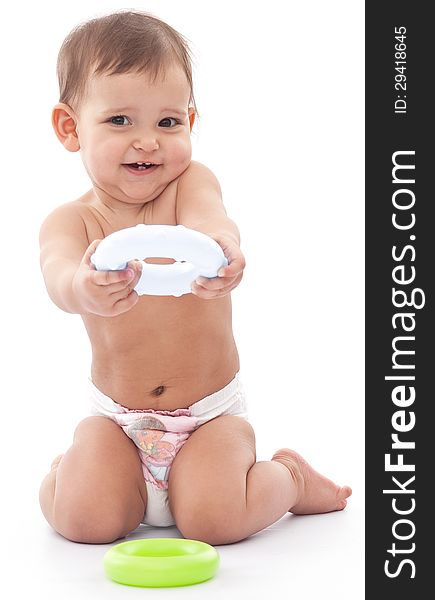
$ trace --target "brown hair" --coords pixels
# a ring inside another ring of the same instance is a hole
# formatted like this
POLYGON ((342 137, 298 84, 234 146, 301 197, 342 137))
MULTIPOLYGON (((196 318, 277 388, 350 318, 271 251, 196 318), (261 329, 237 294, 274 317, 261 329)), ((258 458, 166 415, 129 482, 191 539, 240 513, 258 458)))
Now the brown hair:
POLYGON ((108 15, 90 20, 75 27, 65 39, 59 52, 57 66, 60 94, 59 102, 65 103, 73 107, 73 104, 79 105, 85 94, 87 82, 92 74, 150 73, 154 81, 169 64, 177 64, 183 69, 190 87, 190 105, 196 109, 193 88, 191 54, 186 39, 169 25, 145 12, 137 11, 120 11, 108 15))

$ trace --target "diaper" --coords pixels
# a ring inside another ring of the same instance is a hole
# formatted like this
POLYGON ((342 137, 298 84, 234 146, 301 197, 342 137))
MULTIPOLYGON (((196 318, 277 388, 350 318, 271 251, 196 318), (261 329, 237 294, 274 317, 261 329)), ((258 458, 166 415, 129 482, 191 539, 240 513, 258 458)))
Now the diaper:
POLYGON ((147 491, 147 508, 142 522, 149 525, 160 526, 170 526, 176 524, 169 509, 168 492, 168 485, 170 469, 175 456, 193 432, 201 425, 219 416, 232 415, 248 418, 245 397, 238 372, 233 380, 222 389, 200 400, 187 408, 171 411, 139 410, 131 410, 117 403, 103 393, 90 381, 91 414, 110 418, 118 424, 137 447, 140 458, 147 491))

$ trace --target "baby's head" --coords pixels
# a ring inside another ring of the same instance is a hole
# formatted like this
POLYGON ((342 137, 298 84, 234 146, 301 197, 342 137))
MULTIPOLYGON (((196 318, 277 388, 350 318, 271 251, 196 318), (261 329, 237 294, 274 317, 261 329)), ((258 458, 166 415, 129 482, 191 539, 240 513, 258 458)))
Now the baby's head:
POLYGON ((154 81, 165 72, 168 67, 175 65, 182 69, 190 89, 189 106, 196 108, 193 90, 191 57, 188 45, 184 37, 164 22, 146 13, 138 11, 121 11, 116 13, 90 20, 74 28, 64 41, 58 55, 57 68, 60 95, 59 102, 67 104, 77 112, 86 94, 88 85, 92 77, 100 75, 111 75, 127 73, 146 73, 154 81))
POLYGON ((92 20, 78 26, 66 38, 59 53, 58 68, 60 99, 53 111, 53 126, 58 137, 67 150, 74 152, 80 150, 83 162, 98 197, 135 204, 147 202, 154 199, 187 168, 191 159, 191 147, 190 134, 196 111, 192 82, 192 70, 189 50, 185 39, 170 26, 154 17, 140 11, 123 11, 92 20))

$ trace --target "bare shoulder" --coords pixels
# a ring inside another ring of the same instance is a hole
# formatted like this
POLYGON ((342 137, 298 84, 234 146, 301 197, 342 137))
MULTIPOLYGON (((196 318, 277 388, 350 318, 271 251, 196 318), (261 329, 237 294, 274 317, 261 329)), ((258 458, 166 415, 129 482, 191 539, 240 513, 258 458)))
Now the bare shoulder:
POLYGON ((44 220, 40 229, 40 240, 42 241, 53 234, 74 234, 80 237, 86 234, 86 228, 83 216, 83 206, 81 200, 77 200, 60 205, 55 208, 44 220))
POLYGON ((177 190, 176 207, 176 213, 177 223, 190 227, 195 228, 195 225, 215 216, 226 214, 223 204, 220 185, 214 173, 206 166, 196 161, 192 161, 188 168, 180 177, 177 190))
POLYGON ((46 257, 56 255, 62 255, 70 258, 79 259, 89 245, 86 223, 83 217, 83 204, 80 199, 59 206, 48 215, 43 222, 40 228, 39 237, 42 261, 46 257))
POLYGON ((216 187, 220 190, 220 186, 216 175, 205 165, 197 161, 191 161, 187 169, 179 176, 178 189, 183 188, 182 187, 191 183, 203 183, 207 185, 212 185, 216 187))

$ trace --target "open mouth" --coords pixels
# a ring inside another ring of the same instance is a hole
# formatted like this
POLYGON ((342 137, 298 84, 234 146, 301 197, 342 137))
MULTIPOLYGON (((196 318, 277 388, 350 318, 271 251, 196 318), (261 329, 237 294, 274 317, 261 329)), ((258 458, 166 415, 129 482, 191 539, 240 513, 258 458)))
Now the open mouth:
POLYGON ((155 166, 158 166, 154 163, 146 162, 137 162, 133 163, 129 163, 125 164, 125 166, 138 170, 138 171, 143 170, 147 170, 155 166))

